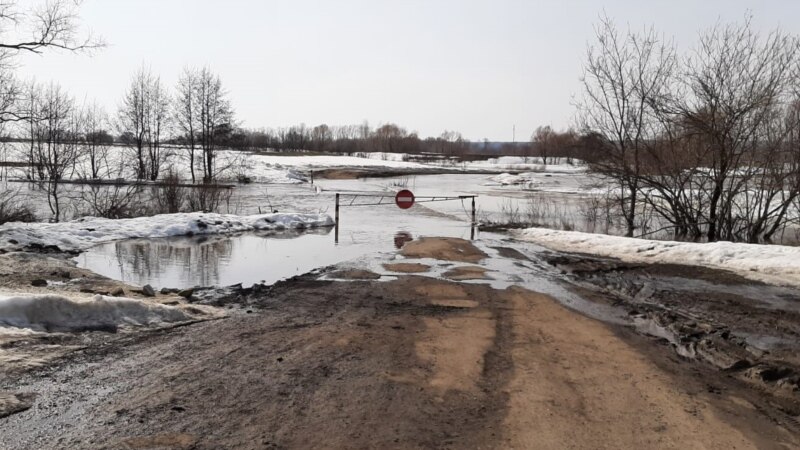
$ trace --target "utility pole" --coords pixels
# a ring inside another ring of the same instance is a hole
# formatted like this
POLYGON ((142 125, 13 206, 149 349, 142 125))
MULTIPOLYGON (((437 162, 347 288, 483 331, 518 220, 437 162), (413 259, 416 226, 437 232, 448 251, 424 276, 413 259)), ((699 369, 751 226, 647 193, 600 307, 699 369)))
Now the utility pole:
POLYGON ((515 143, 515 124, 513 124, 512 127, 512 143, 515 143))

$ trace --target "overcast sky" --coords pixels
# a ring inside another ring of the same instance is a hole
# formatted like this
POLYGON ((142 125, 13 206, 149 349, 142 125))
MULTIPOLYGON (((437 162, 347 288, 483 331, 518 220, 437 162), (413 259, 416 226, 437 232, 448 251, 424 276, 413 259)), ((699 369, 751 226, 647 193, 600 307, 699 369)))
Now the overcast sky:
POLYGON ((740 21, 749 9, 754 16, 754 24, 765 31, 777 27, 800 35, 800 0, 747 1, 743 0, 491 1, 451 0, 397 1, 363 0, 312 1, 220 0, 85 0, 81 9, 82 22, 110 44, 93 57, 52 53, 41 56, 24 56, 20 73, 44 81, 56 80, 81 99, 95 99, 113 112, 134 71, 145 63, 172 87, 183 65, 207 65, 220 74, 234 104, 239 121, 246 127, 276 127, 304 123, 309 125, 395 122, 423 136, 437 136, 444 130, 458 130, 468 139, 512 140, 512 125, 516 125, 516 140, 528 140, 536 125, 570 126, 574 115, 573 98, 580 93, 580 76, 587 43, 593 37, 593 26, 603 11, 622 26, 641 27, 651 24, 686 48, 694 42, 698 31, 719 21, 740 21))

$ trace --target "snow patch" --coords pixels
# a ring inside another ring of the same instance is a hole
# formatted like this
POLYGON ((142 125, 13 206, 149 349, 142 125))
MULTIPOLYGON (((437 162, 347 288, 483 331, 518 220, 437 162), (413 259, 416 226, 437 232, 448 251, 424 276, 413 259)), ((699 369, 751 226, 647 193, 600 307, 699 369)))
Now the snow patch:
POLYGON ((695 243, 650 240, 568 231, 530 228, 517 232, 517 237, 522 240, 535 243, 553 250, 589 254, 616 258, 628 262, 662 263, 701 266, 729 270, 749 279, 780 285, 800 286, 800 248, 774 245, 763 245, 725 242, 695 243))
POLYGON ((573 164, 568 164, 565 158, 548 158, 548 164, 544 164, 541 158, 536 157, 501 156, 503 157, 492 158, 482 161, 475 161, 462 163, 463 169, 470 170, 503 171, 514 170, 518 170, 542 173, 581 173, 587 171, 587 167, 582 161, 572 160, 573 164))
POLYGON ((317 168, 352 167, 375 167, 398 168, 426 168, 431 166, 418 163, 402 161, 402 155, 383 158, 379 159, 371 157, 362 157, 339 155, 314 155, 288 156, 277 154, 252 154, 253 167, 257 170, 292 168, 312 169, 317 168))
POLYGON ((152 303, 133 299, 108 297, 98 295, 89 300, 72 299, 58 295, 21 295, 19 296, 0 296, 0 325, 42 331, 75 331, 98 330, 115 330, 121 326, 143 326, 188 321, 196 318, 180 308, 152 303))
POLYGON ((490 177, 488 182, 484 184, 494 186, 498 185, 502 186, 519 185, 525 185, 530 186, 536 184, 541 184, 541 181, 535 179, 535 173, 523 173, 516 175, 507 173, 503 173, 498 175, 490 177))
POLYGON ((257 230, 267 230, 302 229, 334 226, 334 221, 330 216, 323 214, 278 213, 245 216, 211 213, 177 213, 127 219, 111 219, 88 217, 61 223, 11 223, 0 226, 0 249, 10 251, 22 249, 30 245, 54 245, 63 250, 83 250, 98 244, 117 240, 135 238, 157 238, 188 235, 233 233, 257 230))

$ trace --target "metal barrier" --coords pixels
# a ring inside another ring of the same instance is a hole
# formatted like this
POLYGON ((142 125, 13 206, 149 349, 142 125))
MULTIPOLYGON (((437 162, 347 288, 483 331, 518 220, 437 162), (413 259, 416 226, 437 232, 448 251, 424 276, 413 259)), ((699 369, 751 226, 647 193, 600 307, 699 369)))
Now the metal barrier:
MULTIPOLYGON (((339 237, 340 207, 378 206, 398 204, 398 194, 376 193, 337 193, 335 195, 335 242, 338 243, 339 237), (342 203, 341 198, 343 196, 352 197, 349 202, 342 203), (366 203, 358 200, 361 199, 375 199, 379 200, 366 203), (383 201, 387 199, 392 199, 392 201, 383 201)), ((425 203, 471 199, 471 239, 474 239, 475 234, 476 220, 476 205, 475 200, 478 195, 461 195, 457 196, 413 196, 413 203, 425 203)))

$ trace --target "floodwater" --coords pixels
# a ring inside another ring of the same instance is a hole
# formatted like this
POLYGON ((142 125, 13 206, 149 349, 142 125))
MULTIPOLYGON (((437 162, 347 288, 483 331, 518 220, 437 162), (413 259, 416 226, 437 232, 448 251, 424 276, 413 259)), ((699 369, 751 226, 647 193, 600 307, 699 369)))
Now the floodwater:
MULTIPOLYGON (((240 283, 244 286, 262 282, 269 284, 319 268, 357 258, 371 253, 393 251, 406 241, 425 236, 444 236, 470 239, 474 231, 469 223, 419 206, 404 212, 391 203, 383 206, 343 206, 340 211, 340 223, 337 243, 335 229, 329 228, 299 232, 287 231, 279 232, 117 241, 93 247, 76 258, 78 265, 105 276, 137 285, 149 284, 156 288, 181 288, 199 286, 226 286, 240 283)), ((334 193, 320 192, 303 185, 269 185, 242 193, 250 196, 247 214, 270 211, 326 212, 333 215, 334 193)))
POLYGON ((445 196, 476 195, 477 220, 507 221, 510 208, 536 217, 520 217, 550 227, 595 232, 582 218, 581 209, 597 188, 597 181, 584 174, 540 173, 533 190, 515 186, 491 185, 491 175, 455 174, 345 180, 317 180, 317 184, 266 184, 256 183, 236 186, 230 199, 219 212, 238 214, 278 212, 326 213, 333 216, 335 193, 342 192, 338 238, 336 243, 334 230, 319 230, 302 233, 247 234, 232 236, 177 238, 144 241, 136 240, 109 243, 92 248, 77 258, 78 264, 103 275, 137 285, 149 284, 157 288, 179 288, 197 286, 270 283, 325 266, 357 258, 370 253, 394 250, 399 242, 424 236, 442 236, 471 238, 471 199, 416 204, 410 210, 401 210, 393 204, 393 192, 402 188, 409 188, 418 196, 445 196), (381 205, 364 205, 378 202, 379 197, 353 197, 355 193, 385 194, 381 205))

